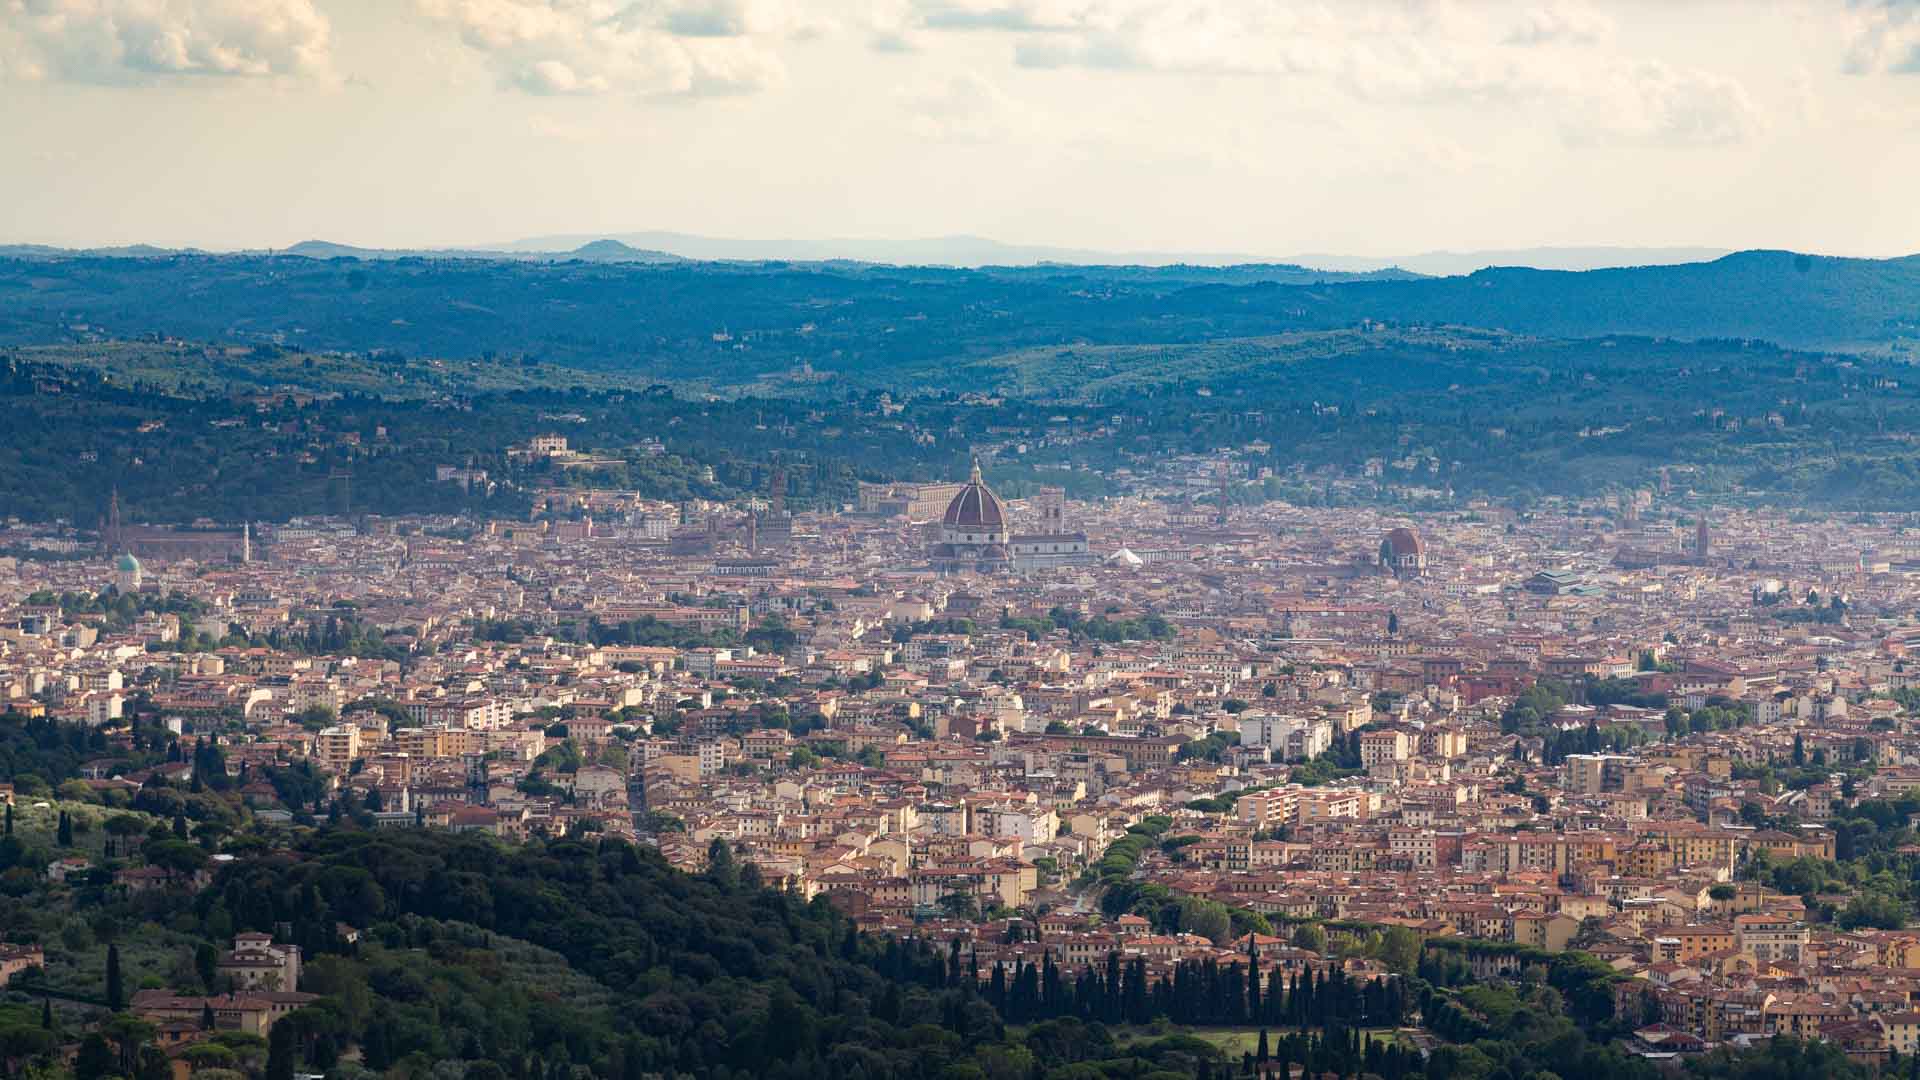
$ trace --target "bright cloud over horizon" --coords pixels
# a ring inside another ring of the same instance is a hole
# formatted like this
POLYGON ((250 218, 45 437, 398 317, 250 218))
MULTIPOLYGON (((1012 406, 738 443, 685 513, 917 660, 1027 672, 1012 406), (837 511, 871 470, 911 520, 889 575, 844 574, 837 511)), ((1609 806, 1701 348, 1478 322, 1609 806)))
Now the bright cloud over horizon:
POLYGON ((1848 254, 1920 252, 1920 219, 1907 192, 1920 172, 1920 0, 1605 2, 1598 0, 74 0, 0 0, 0 135, 15 167, 0 172, 0 242, 274 247, 312 236, 374 246, 457 245, 533 235, 654 229, 763 238, 991 236, 1004 241, 1128 251, 1392 254, 1434 249, 1586 244, 1772 246, 1848 254))

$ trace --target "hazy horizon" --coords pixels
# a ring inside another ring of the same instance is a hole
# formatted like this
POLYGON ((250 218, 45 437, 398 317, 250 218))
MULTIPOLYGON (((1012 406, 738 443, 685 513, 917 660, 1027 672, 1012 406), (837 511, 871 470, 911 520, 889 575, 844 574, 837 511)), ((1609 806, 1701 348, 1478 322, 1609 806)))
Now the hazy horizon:
POLYGON ((0 247, 48 247, 66 251, 116 251, 134 249, 198 251, 214 255, 285 252, 316 244, 375 253, 433 252, 474 256, 545 254, 563 255, 592 244, 612 241, 640 251, 661 252, 692 261, 846 261, 922 265, 1027 265, 1043 262, 1091 265, 1195 265, 1296 264, 1323 270, 1407 269, 1430 274, 1461 273, 1480 266, 1513 265, 1553 269, 1578 269, 1660 265, 1712 261, 1737 250, 1688 245, 1632 246, 1601 244, 1489 249, 1448 249, 1375 254, 1360 252, 1285 252, 1119 251, 1027 243, 965 234, 919 237, 722 237, 661 229, 590 231, 471 243, 398 247, 356 243, 335 237, 310 237, 285 246, 220 247, 201 245, 164 246, 135 242, 123 244, 57 245, 0 238, 0 247))
POLYGON ((1002 243, 1123 252, 1334 253, 1353 256, 1574 246, 1772 248, 1877 258, 1920 251, 1920 222, 1903 191, 1920 167, 1920 11, 1906 0, 1797 0, 1765 5, 1394 0, 1256 5, 1186 0, 656 0, 36 0, 0 8, 0 141, 17 151, 0 181, 0 238, 62 246, 283 247, 308 238, 372 247, 454 247, 551 234, 605 235, 655 230, 747 239, 991 237, 1002 243))

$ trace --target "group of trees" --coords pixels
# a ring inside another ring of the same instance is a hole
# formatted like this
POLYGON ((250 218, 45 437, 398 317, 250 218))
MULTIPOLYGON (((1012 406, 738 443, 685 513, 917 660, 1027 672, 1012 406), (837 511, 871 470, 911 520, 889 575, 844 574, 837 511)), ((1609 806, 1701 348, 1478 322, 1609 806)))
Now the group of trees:
POLYGON ((1055 606, 1043 617, 1033 618, 1006 616, 1001 619, 1001 628, 1025 631, 1030 640, 1037 640, 1050 633, 1065 631, 1076 643, 1089 641, 1107 643, 1141 640, 1167 640, 1177 636, 1177 630, 1161 616, 1151 613, 1135 618, 1114 618, 1115 612, 1103 612, 1089 618, 1069 608, 1055 606))
POLYGON ((273 650, 316 655, 341 655, 390 660, 399 662, 407 660, 410 650, 388 644, 379 628, 356 617, 348 609, 310 618, 303 626, 293 630, 271 629, 260 642, 273 650))
POLYGON ((1553 680, 1542 679, 1521 691, 1503 711, 1501 717, 1501 728, 1503 732, 1527 735, 1537 735, 1547 728, 1549 719, 1571 702, 1572 694, 1566 684, 1553 680))
POLYGON ((1307 787, 1319 786, 1362 774, 1365 770, 1360 751, 1360 740, 1365 728, 1345 735, 1337 735, 1331 747, 1319 756, 1294 767, 1291 776, 1292 781, 1307 787))
MULTIPOLYGON (((1210 960, 1179 962, 1169 977, 1150 978, 1143 957, 1122 958, 1116 950, 1102 963, 1065 976, 1046 953, 1038 965, 1022 961, 1010 968, 996 963, 987 974, 984 995, 1009 1023, 1021 1024, 1064 1016, 1115 1024, 1145 1024, 1159 1017, 1181 1024, 1212 1026, 1285 1026, 1294 1028, 1393 1027, 1404 1022, 1412 1005, 1400 979, 1350 980, 1339 966, 1326 969, 1270 967, 1263 975, 1250 953, 1246 962, 1222 966, 1210 960)), ((971 981, 980 975, 976 964, 964 976, 971 981)))
POLYGON ((104 626, 109 629, 123 629, 140 616, 150 614, 173 614, 186 621, 205 614, 206 603, 173 590, 164 594, 142 591, 123 593, 112 585, 98 593, 40 590, 28 595, 25 602, 34 606, 59 606, 64 616, 100 615, 104 626))
POLYGON ((1730 730, 1748 725, 1753 721, 1752 706, 1747 703, 1718 698, 1710 700, 1700 708, 1688 710, 1676 705, 1669 707, 1664 718, 1666 731, 1670 737, 1682 737, 1688 734, 1730 730))
POLYGON ((1920 904, 1920 857, 1908 850, 1917 838, 1911 817, 1920 811, 1920 799, 1906 794, 1897 799, 1866 799, 1851 805, 1838 805, 1829 824, 1835 835, 1835 859, 1830 861, 1806 856, 1782 860, 1760 849, 1749 854, 1737 869, 1742 878, 1759 881, 1779 891, 1804 897, 1812 920, 1829 919, 1846 929, 1865 927, 1902 928, 1920 904), (1846 901, 1837 905, 1822 898, 1847 893, 1846 901))
MULTIPOLYGON (((923 1077, 953 1066, 993 1073, 1011 1057, 1050 1073, 1081 1053, 1102 1053, 1150 1071, 1156 1056, 1138 1058, 1093 1035, 1067 1040, 1068 1018, 1085 1025, 1138 1016, 1140 995, 1165 1004, 1172 990, 1145 987, 1137 967, 1068 978, 1028 969, 982 980, 951 948, 901 938, 867 939, 821 900, 810 904, 759 886, 757 874, 717 846, 706 874, 691 878, 667 867, 655 853, 616 842, 547 841, 508 850, 482 838, 329 830, 300 845, 299 862, 251 859, 229 870, 193 903, 195 916, 209 933, 289 923, 293 938, 314 949, 312 986, 323 1001, 302 1011, 295 1057, 311 1064, 358 1046, 368 1067, 381 1068, 414 1058, 499 1062, 508 1077, 543 1078, 581 1067, 607 1078, 662 1071, 713 1075, 923 1077), (526 981, 503 956, 525 947, 551 951, 580 988, 538 1009, 528 1008, 526 981), (1055 1044, 1006 1039, 1009 1014, 1057 1023, 1055 1044), (332 930, 340 923, 367 928, 360 947, 348 946, 332 930), (501 1001, 470 1000, 486 980, 497 986, 501 1001)), ((1330 1018, 1351 1007, 1390 1008, 1381 991, 1334 991, 1335 982, 1316 978, 1301 1001, 1324 997, 1330 1018)), ((1237 966, 1212 978, 1247 981, 1237 966)))

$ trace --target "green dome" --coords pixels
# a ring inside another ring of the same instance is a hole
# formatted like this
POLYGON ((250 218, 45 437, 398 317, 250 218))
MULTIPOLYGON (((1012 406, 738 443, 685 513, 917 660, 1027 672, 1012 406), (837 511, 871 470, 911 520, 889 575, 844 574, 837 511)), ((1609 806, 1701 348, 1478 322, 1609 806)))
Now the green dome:
POLYGON ((116 563, 116 569, 121 572, 138 572, 141 568, 141 564, 129 553, 122 553, 116 563))

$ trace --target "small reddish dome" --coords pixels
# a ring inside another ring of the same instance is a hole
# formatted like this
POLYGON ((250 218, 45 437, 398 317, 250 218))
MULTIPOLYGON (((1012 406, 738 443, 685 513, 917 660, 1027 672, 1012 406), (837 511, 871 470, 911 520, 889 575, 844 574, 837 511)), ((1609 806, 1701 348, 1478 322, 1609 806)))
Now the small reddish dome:
POLYGON ((1006 528, 1007 516, 1001 499, 984 485, 978 463, 973 466, 969 481, 951 501, 945 513, 942 526, 951 529, 973 529, 989 531, 1000 531, 1006 528))

